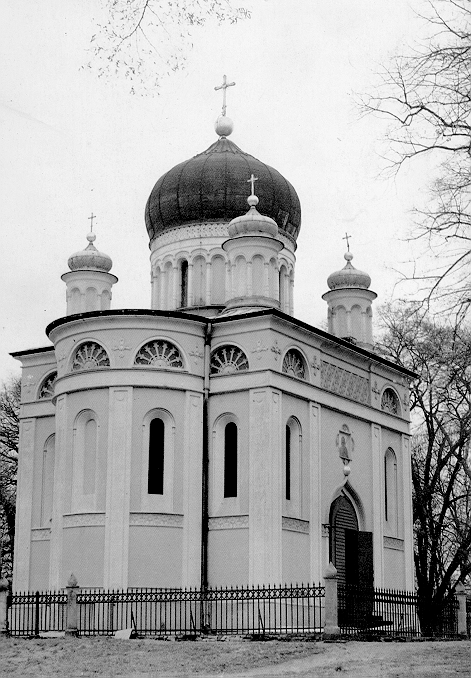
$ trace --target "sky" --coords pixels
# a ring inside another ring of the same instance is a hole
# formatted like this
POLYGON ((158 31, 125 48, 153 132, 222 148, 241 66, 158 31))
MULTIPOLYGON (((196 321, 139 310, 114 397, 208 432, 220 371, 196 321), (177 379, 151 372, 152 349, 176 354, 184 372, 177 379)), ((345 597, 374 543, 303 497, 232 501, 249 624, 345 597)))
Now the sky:
POLYGON ((244 5, 252 9, 252 19, 232 25, 210 25, 195 31, 184 70, 171 74, 145 96, 130 94, 130 82, 114 78, 98 78, 96 70, 84 67, 90 61, 89 45, 100 16, 100 0, 14 0, 0 0, 1 55, 0 94, 0 173, 2 177, 0 216, 2 243, 0 250, 0 383, 19 372, 20 364, 9 356, 10 352, 48 345, 45 325, 66 314, 65 285, 61 280, 70 254, 85 247, 91 212, 95 214, 96 247, 110 255, 119 281, 113 288, 112 308, 150 308, 150 273, 148 240, 144 220, 145 203, 157 179, 173 166, 208 148, 216 139, 213 123, 221 111, 222 95, 214 90, 224 74, 237 85, 227 91, 227 113, 235 123, 231 138, 240 148, 277 169, 293 184, 301 200, 302 222, 296 255, 295 316, 311 325, 324 326, 328 308, 322 299, 328 275, 344 265, 345 235, 348 231, 354 266, 369 273, 379 304, 402 295, 396 283, 412 254, 406 240, 412 224, 411 208, 426 195, 426 175, 419 167, 406 167, 396 178, 384 178, 384 119, 360 116, 354 94, 372 90, 381 64, 414 40, 420 28, 415 12, 418 0, 248 0, 244 5))

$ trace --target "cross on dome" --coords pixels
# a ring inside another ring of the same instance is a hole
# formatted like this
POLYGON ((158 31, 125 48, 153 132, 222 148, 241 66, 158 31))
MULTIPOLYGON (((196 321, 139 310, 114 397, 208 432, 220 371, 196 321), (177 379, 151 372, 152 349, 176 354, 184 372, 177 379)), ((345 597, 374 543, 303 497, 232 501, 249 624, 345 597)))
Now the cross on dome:
POLYGON ((347 248, 347 252, 350 252, 349 242, 349 238, 353 237, 346 232, 344 237, 342 239, 346 240, 347 248))
POLYGON ((223 81, 222 85, 218 86, 217 86, 213 89, 218 90, 222 89, 223 91, 223 97, 222 116, 226 116, 226 92, 227 88, 231 86, 235 86, 236 82, 227 83, 227 78, 225 74, 223 77, 223 81))
POLYGON ((250 178, 247 181, 247 183, 251 183, 251 194, 254 195, 255 195, 254 186, 255 181, 259 180, 258 179, 258 177, 255 177, 253 173, 252 173, 250 178))
POLYGON ((93 232, 93 221, 95 217, 96 219, 96 215, 94 215, 92 210, 91 216, 87 218, 91 221, 90 232, 87 236, 87 240, 91 243, 95 242, 96 236, 93 232))

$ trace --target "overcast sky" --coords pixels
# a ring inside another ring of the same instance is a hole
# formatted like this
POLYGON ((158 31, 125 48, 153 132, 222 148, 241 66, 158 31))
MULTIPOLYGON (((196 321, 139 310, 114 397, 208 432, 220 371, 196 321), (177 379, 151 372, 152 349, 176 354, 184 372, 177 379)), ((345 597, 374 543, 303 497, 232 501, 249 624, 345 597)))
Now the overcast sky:
POLYGON ((302 225, 298 242, 295 289, 295 316, 316 326, 326 319, 326 304, 322 300, 328 274, 344 265, 345 231, 350 234, 355 267, 368 271, 379 303, 392 297, 397 274, 409 257, 408 246, 401 242, 411 225, 410 209, 425 192, 424 173, 406 169, 396 180, 381 178, 381 139, 386 122, 372 118, 360 119, 351 94, 371 89, 379 64, 415 38, 420 28, 413 12, 415 0, 254 0, 245 4, 253 8, 252 19, 232 26, 201 28, 195 35, 186 70, 166 78, 154 96, 132 96, 128 82, 98 79, 93 71, 81 68, 90 59, 86 51, 96 27, 98 0, 0 0, 1 52, 0 99, 2 197, 0 201, 2 244, 0 255, 0 381, 19 371, 19 365, 7 353, 49 344, 43 329, 49 322, 65 314, 65 285, 61 280, 71 253, 85 247, 91 211, 95 214, 96 247, 110 255, 119 281, 113 290, 112 308, 148 308, 150 304, 150 275, 148 241, 144 221, 144 206, 154 183, 172 166, 206 149, 216 139, 213 124, 221 109, 221 93, 213 91, 225 75, 237 85, 228 91, 228 114, 236 123, 231 139, 247 152, 279 170, 296 187, 302 206, 302 225))

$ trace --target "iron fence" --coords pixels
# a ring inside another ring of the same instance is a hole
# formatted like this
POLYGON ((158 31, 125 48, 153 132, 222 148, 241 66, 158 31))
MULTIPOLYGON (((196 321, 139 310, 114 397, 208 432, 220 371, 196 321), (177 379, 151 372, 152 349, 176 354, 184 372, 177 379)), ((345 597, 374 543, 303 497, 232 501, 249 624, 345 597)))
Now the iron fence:
POLYGON ((258 634, 321 633, 323 624, 323 603, 325 591, 323 586, 295 586, 215 588, 207 589, 150 589, 146 588, 111 591, 93 590, 80 590, 77 595, 79 614, 79 633, 83 635, 112 635, 119 629, 133 628, 138 635, 195 635, 201 633, 238 634, 258 634))
POLYGON ((339 626, 342 633, 350 635, 359 635, 368 634, 413 637, 420 636, 420 626, 418 614, 418 601, 416 593, 384 589, 366 588, 339 584, 338 589, 338 612, 339 626))
POLYGON ((66 614, 67 596, 65 592, 37 591, 33 593, 16 593, 9 596, 7 602, 9 631, 12 635, 23 636, 37 636, 41 633, 54 631, 61 632, 66 629, 66 614))

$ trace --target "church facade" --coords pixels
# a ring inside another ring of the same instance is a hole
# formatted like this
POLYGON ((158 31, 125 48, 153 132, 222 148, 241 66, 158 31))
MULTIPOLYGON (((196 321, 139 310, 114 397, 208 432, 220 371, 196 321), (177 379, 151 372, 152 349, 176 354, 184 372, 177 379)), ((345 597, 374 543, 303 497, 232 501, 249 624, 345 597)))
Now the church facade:
POLYGON ((370 277, 352 266, 350 252, 344 267, 330 276, 326 294, 329 328, 326 332, 295 319, 292 311, 296 241, 301 219, 299 199, 293 187, 280 173, 241 150, 229 138, 233 123, 223 114, 216 123, 217 141, 203 152, 173 168, 157 181, 145 208, 151 255, 151 308, 111 310, 112 287, 116 282, 110 258, 95 248, 95 233, 88 234, 89 246, 69 258, 69 271, 63 275, 67 298, 67 314, 47 326, 50 346, 13 353, 23 366, 14 583, 14 590, 61 589, 73 571, 81 586, 106 588, 230 586, 320 581, 330 560, 336 565, 340 582, 411 589, 413 585, 412 515, 409 431, 409 381, 415 375, 373 353, 370 277))

